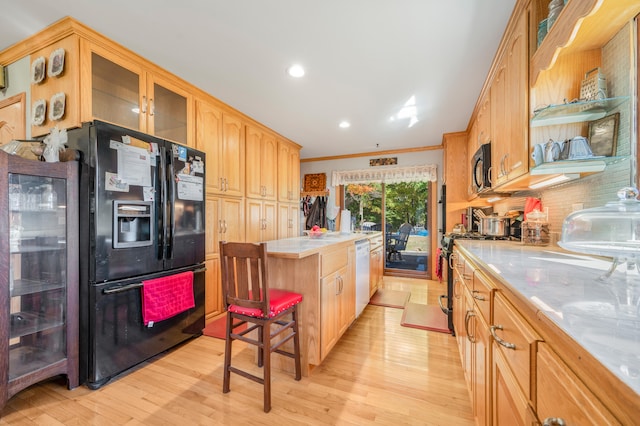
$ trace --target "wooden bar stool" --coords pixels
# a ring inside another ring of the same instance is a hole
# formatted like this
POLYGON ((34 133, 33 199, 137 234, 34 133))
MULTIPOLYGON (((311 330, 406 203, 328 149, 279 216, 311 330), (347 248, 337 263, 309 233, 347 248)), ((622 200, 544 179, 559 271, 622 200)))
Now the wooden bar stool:
POLYGON ((297 315, 297 306, 302 300, 301 294, 278 289, 269 289, 268 281, 266 243, 255 244, 251 243, 220 242, 221 272, 222 285, 227 318, 224 369, 223 393, 230 392, 230 376, 232 372, 262 384, 264 388, 264 411, 269 412, 271 408, 271 385, 270 357, 273 352, 295 359, 295 380, 301 380, 300 348, 297 315), (258 347, 258 366, 263 367, 263 378, 231 366, 232 342, 235 340, 240 340, 258 347), (293 338, 293 353, 280 349, 283 344, 293 338), (235 328, 245 323, 251 324, 244 331, 234 332, 235 328), (277 341, 272 343, 274 337, 278 337, 277 341))

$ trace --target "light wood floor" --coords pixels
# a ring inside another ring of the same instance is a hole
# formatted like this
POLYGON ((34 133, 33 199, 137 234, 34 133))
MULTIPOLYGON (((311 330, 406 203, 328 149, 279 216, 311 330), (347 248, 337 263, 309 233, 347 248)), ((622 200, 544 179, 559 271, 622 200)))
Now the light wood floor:
MULTIPOLYGON (((201 336, 125 374, 95 392, 82 386, 70 392, 58 381, 51 381, 34 386, 15 395, 0 414, 0 425, 207 425, 240 423, 258 425, 360 425, 365 424, 398 425, 473 425, 472 411, 468 392, 464 380, 455 338, 449 335, 399 326, 403 310, 369 305, 334 348, 328 358, 309 376, 296 383, 291 375, 277 371, 272 374, 272 411, 266 415, 262 410, 262 386, 236 375, 231 375, 231 393, 222 394, 223 340, 201 336)), ((385 288, 411 291, 411 302, 433 304, 444 290, 444 283, 385 276, 385 288)), ((253 351, 237 342, 234 346, 234 356, 249 364, 253 361, 253 351)))

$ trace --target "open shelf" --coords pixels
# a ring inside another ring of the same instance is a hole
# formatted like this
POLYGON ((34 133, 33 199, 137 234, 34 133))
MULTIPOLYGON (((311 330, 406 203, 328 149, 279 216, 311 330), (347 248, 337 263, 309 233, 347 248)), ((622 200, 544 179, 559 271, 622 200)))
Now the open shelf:
POLYGON ((574 173, 595 173, 603 171, 608 165, 617 163, 628 159, 628 157, 601 157, 589 159, 573 160, 565 160, 543 163, 529 170, 531 175, 540 175, 559 174, 563 173, 567 174, 574 173))
POLYGON ((611 98, 586 101, 581 101, 548 106, 535 111, 530 123, 531 127, 536 127, 574 123, 591 121, 600 119, 607 115, 609 111, 613 110, 629 100, 630 96, 623 96, 611 98))

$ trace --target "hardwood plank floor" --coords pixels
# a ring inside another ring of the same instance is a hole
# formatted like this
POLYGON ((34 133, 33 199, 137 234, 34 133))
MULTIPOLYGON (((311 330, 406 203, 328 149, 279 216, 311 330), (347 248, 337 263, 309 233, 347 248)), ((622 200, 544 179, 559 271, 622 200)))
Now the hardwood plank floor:
MULTIPOLYGON (((369 424, 392 425, 473 425, 472 409, 461 366, 455 338, 449 335, 399 326, 403 311, 399 309, 368 305, 361 316, 344 335, 322 365, 316 368, 310 376, 296 382, 290 374, 274 370, 272 381, 272 411, 266 415, 262 410, 262 386, 233 374, 230 393, 222 394, 223 340, 203 336, 192 340, 129 371, 98 390, 92 391, 83 386, 69 392, 59 381, 50 381, 33 386, 14 396, 0 414, 0 425, 205 425, 243 423, 257 425, 356 425, 369 424)), ((410 302, 435 304, 445 284, 432 281, 392 277, 385 277, 384 288, 411 291, 410 302)), ((253 365, 253 350, 237 342, 234 346, 234 357, 249 365, 253 365)))

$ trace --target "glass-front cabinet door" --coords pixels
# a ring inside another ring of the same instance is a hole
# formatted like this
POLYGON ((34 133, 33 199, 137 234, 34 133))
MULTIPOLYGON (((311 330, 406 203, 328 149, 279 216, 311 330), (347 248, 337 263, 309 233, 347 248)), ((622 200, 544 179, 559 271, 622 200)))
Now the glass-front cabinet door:
POLYGON ((78 166, 76 162, 60 163, 46 163, 23 159, 0 151, 0 198, 0 203, 9 207, 0 213, 4 221, 0 226, 0 291, 0 340, 0 409, 12 395, 34 383, 61 374, 67 375, 70 389, 78 385, 78 263, 77 200, 78 196, 77 177, 78 166))
POLYGON ((144 125, 144 113, 146 105, 139 104, 140 98, 142 73, 141 69, 131 68, 126 68, 98 53, 92 51, 91 56, 92 83, 91 88, 91 104, 93 117, 109 122, 115 123, 134 130, 142 130, 144 125))
POLYGON ((9 291, 10 295, 9 376, 10 381, 48 365, 66 358, 66 303, 67 279, 66 275, 67 253, 66 231, 67 225, 65 210, 66 202, 65 180, 9 173, 10 224, 9 291))
POLYGON ((84 116, 84 121, 98 119, 188 145, 191 140, 189 123, 192 116, 192 95, 173 81, 165 77, 159 72, 153 72, 136 61, 136 57, 127 57, 126 53, 116 52, 83 41, 82 61, 90 67, 90 83, 83 93, 91 99, 90 112, 84 116))

